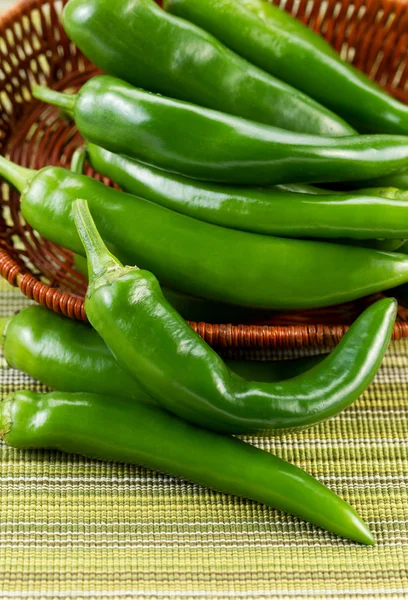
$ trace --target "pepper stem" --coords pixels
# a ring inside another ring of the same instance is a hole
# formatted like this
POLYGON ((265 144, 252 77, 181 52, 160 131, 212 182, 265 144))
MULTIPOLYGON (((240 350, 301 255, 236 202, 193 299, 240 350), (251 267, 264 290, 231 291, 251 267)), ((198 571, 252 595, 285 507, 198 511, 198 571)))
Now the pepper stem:
POLYGON ((37 171, 20 166, 0 155, 0 178, 4 178, 7 182, 17 189, 18 193, 22 193, 32 178, 36 175, 37 171))
POLYGON ((85 162, 87 154, 85 147, 78 147, 74 152, 72 156, 70 170, 74 173, 79 174, 83 174, 85 162))
POLYGON ((73 214, 77 230, 86 252, 88 263, 89 280, 91 284, 100 283, 101 278, 106 282, 112 279, 113 272, 123 271, 124 267, 108 250, 97 229, 89 209, 88 202, 82 199, 78 199, 73 202, 73 214))
POLYGON ((56 91, 45 86, 41 86, 37 85, 32 89, 32 93, 33 97, 41 101, 55 106, 61 108, 64 112, 68 113, 72 118, 74 114, 75 105, 77 96, 74 94, 68 94, 56 91))

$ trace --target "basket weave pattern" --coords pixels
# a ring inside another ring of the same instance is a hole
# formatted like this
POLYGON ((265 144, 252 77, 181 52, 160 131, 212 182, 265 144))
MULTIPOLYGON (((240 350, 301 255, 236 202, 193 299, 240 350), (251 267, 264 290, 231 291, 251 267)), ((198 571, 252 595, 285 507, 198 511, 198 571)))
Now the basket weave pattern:
MULTIPOLYGON (((0 153, 23 166, 38 169, 51 164, 69 167, 72 153, 82 140, 73 125, 62 120, 57 110, 32 99, 30 90, 33 83, 47 84, 58 90, 76 90, 97 71, 67 38, 60 21, 62 9, 67 0, 24 0, 0 17, 0 153)), ((343 57, 368 74, 394 96, 408 104, 408 4, 399 0, 327 0, 275 1, 325 37, 343 57)), ((74 269, 72 253, 42 238, 25 223, 19 210, 19 195, 7 185, 0 183, 0 274, 13 285, 19 287, 26 296, 56 312, 75 319, 86 320, 83 301, 87 281, 74 269)), ((229 347, 334 346, 348 329, 347 324, 375 297, 335 309, 319 310, 287 314, 260 325, 213 325, 206 323, 191 323, 192 327, 211 345, 229 347)), ((400 319, 394 328, 394 339, 408 336, 408 326, 405 309, 400 308, 400 319)), ((98 177, 87 165, 86 173, 98 177)))

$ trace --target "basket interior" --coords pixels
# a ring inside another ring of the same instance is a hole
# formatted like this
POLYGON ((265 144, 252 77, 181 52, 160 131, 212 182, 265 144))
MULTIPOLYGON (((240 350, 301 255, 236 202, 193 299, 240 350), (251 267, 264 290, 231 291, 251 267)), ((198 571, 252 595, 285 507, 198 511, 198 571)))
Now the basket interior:
MULTIPOLYGON (((47 165, 59 165, 69 168, 72 154, 82 141, 74 126, 61 117, 58 110, 32 99, 30 90, 33 83, 47 84, 61 91, 76 91, 90 77, 98 72, 67 38, 59 20, 66 0, 25 0, 0 18, 0 153, 22 166, 39 169, 47 165)), ((342 56, 363 70, 394 95, 408 104, 408 7, 397 1, 357 0, 352 4, 347 1, 295 1, 276 2, 326 37, 342 56)), ((86 279, 74 269, 72 253, 42 238, 23 219, 19 209, 19 195, 6 184, 0 183, 0 246, 16 264, 42 282, 78 298, 82 298, 86 290, 86 279)), ((263 319, 262 323, 349 323, 377 296, 338 307, 315 311, 302 311, 263 319)), ((101 178, 86 165, 86 174, 101 178)), ((102 179, 108 185, 112 185, 108 179, 102 179)), ((399 316, 405 320, 405 311, 399 316)))

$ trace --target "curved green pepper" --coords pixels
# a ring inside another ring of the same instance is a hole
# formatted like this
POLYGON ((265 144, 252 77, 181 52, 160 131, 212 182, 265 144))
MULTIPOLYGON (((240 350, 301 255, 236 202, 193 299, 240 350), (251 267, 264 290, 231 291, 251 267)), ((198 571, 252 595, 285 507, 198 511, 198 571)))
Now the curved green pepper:
POLYGON ((98 459, 133 463, 183 478, 223 492, 246 497, 301 517, 336 534, 364 544, 374 544, 374 539, 366 524, 348 504, 311 476, 295 466, 240 440, 210 432, 185 422, 156 407, 113 396, 102 396, 86 393, 55 392, 40 394, 21 390, 7 396, 0 404, 0 435, 8 445, 23 449, 44 448, 79 454, 98 459))
POLYGON ((375 190, 369 195, 353 194, 313 195, 268 188, 242 188, 197 181, 169 173, 108 151, 88 143, 88 156, 94 169, 113 180, 126 191, 186 215, 211 223, 235 229, 285 237, 334 239, 344 237, 359 240, 369 240, 373 238, 384 238, 392 240, 408 237, 408 194, 406 199, 388 198, 375 196, 375 190))
POLYGON ((97 76, 85 83, 77 95, 63 94, 47 88, 37 87, 32 90, 34 96, 66 110, 74 117, 77 127, 84 138, 108 150, 197 179, 229 183, 261 185, 266 184, 348 181, 384 176, 408 166, 408 137, 396 136, 356 136, 340 138, 319 137, 291 132, 143 91, 110 76, 97 76))
POLYGON ((129 264, 136 264, 153 272, 163 285, 197 296, 220 302, 262 309, 302 309, 334 305, 397 286, 408 281, 408 256, 395 253, 386 253, 363 248, 320 242, 279 238, 233 230, 205 223, 174 212, 143 199, 114 190, 91 178, 56 167, 47 167, 38 172, 19 167, 0 156, 0 174, 23 192, 21 206, 24 219, 44 237, 77 253, 85 253, 74 224, 72 213, 72 202, 79 196, 88 201, 104 240, 118 251, 120 260, 129 264))
POLYGON ((268 72, 308 94, 353 124, 360 131, 408 134, 408 107, 390 96, 364 74, 345 62, 326 41, 286 12, 263 0, 163 0, 166 9, 206 29, 239 54, 268 72))
MULTIPOLYGON (((40 306, 30 306, 10 318, 0 319, 0 334, 3 329, 3 355, 9 366, 20 370, 50 387, 61 391, 78 392, 88 392, 123 397, 145 402, 154 402, 137 382, 120 367, 97 332, 86 324, 62 317, 40 306)), ((291 360, 275 361, 230 360, 225 362, 232 371, 246 378, 258 381, 271 382, 294 377, 311 368, 323 360, 324 354, 291 360)))
POLYGON ((323 135, 344 136, 356 134, 355 130, 339 117, 304 94, 254 66, 227 48, 212 36, 195 25, 166 13, 152 0, 116 0, 112 11, 112 0, 70 0, 63 12, 63 25, 68 35, 87 57, 103 71, 127 81, 140 88, 228 113, 294 131, 323 135))
POLYGON ((286 381, 274 383, 259 383, 249 382, 234 374, 221 359, 185 322, 164 298, 156 278, 150 273, 134 267, 124 267, 107 249, 99 235, 85 201, 77 200, 74 204, 75 220, 87 253, 89 269, 89 285, 85 303, 86 314, 117 360, 145 389, 158 402, 171 412, 198 425, 226 433, 245 433, 266 430, 284 430, 310 426, 335 415, 355 401, 372 381, 390 341, 396 316, 397 305, 394 299, 386 299, 373 304, 357 320, 341 343, 323 362, 304 374, 286 381))

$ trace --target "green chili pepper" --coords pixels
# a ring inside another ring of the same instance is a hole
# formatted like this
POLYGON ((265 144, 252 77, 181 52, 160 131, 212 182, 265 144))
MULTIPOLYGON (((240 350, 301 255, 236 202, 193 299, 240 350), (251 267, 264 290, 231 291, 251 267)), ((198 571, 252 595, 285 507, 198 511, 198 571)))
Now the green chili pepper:
POLYGON ((143 199, 114 190, 91 178, 56 167, 47 167, 38 172, 18 167, 0 156, 0 174, 23 192, 21 208, 26 221, 43 236, 79 254, 85 252, 73 222, 72 203, 79 196, 88 201, 104 240, 117 250, 120 261, 130 264, 137 264, 153 272, 163 285, 200 297, 220 302, 262 309, 301 309, 335 305, 394 287, 408 281, 408 259, 406 255, 379 252, 370 249, 320 242, 279 238, 233 230, 209 224, 174 212, 143 199))
POLYGON ((408 166, 408 137, 396 136, 356 136, 341 138, 325 138, 291 132, 143 91, 110 76, 98 76, 88 81, 77 95, 63 94, 47 88, 37 87, 32 90, 34 96, 66 110, 73 115, 78 129, 84 138, 108 150, 194 178, 229 183, 262 185, 266 184, 347 181, 383 176, 408 166))
POLYGON ((339 117, 304 94, 254 66, 227 48, 212 36, 195 25, 166 13, 152 0, 115 0, 115 9, 112 11, 112 0, 70 0, 63 13, 63 24, 68 35, 92 62, 105 72, 118 77, 141 88, 246 118, 294 131, 323 135, 344 136, 355 134, 355 130, 339 117))
POLYGON ((355 323, 340 345, 319 365, 300 376, 279 383, 259 383, 249 382, 232 373, 222 360, 185 322, 164 298, 156 278, 150 273, 134 267, 124 267, 106 248, 97 230, 85 201, 77 200, 74 204, 74 214, 79 233, 86 249, 89 268, 89 285, 85 303, 86 313, 91 323, 100 334, 120 365, 127 369, 152 397, 171 412, 198 425, 226 433, 245 433, 263 430, 282 430, 313 425, 336 414, 351 404, 367 387, 377 371, 390 340, 396 315, 396 302, 392 299, 385 299, 371 306, 355 323))
MULTIPOLYGON (((21 370, 50 387, 61 391, 78 392, 87 392, 124 397, 146 402, 154 402, 137 382, 128 375, 117 363, 100 336, 88 325, 62 317, 40 306, 30 306, 10 318, 0 319, 0 336, 3 330, 3 355, 9 366, 21 370)), ((246 378, 258 381, 269 382, 288 379, 306 371, 323 360, 324 354, 291 360, 278 361, 232 360, 226 361, 231 370, 246 378)))
MULTIPOLYGON (((162 286, 162 290, 165 297, 168 301, 181 315, 185 320, 196 322, 208 322, 214 324, 241 324, 266 321, 276 313, 270 310, 266 311, 253 309, 214 301, 198 297, 191 296, 185 293, 162 286)), ((88 267, 86 258, 75 253, 74 258, 75 268, 83 275, 88 278, 88 267)))
MULTIPOLYGON (((390 201, 393 202, 395 201, 404 203, 408 201, 408 191, 401 190, 394 187, 387 186, 378 187, 364 188, 350 192, 354 195, 360 195, 364 197, 375 195, 390 201)), ((406 241, 405 239, 378 239, 370 241, 370 248, 386 251, 395 251, 404 252, 402 249, 406 241)))
MULTIPOLYGON (((186 319, 192 321, 207 321, 213 323, 244 323, 255 319, 260 320, 269 318, 273 314, 269 310, 267 314, 261 311, 254 310, 217 302, 213 302, 197 297, 190 296, 180 291, 170 289, 163 286, 162 289, 163 293, 172 306, 186 319)), ((81 174, 83 173, 87 153, 84 147, 78 147, 73 154, 70 167, 71 172, 81 174)), ((88 267, 86 258, 75 253, 73 257, 75 267, 81 274, 87 278, 88 274, 88 267)), ((111 246, 110 250, 115 253, 111 246)))
MULTIPOLYGON (((391 178, 388 187, 385 178, 383 187, 380 180, 377 181, 378 185, 377 187, 363 188, 356 190, 352 188, 351 192, 353 195, 378 197, 394 200, 408 200, 408 195, 406 191, 392 187, 391 178)), ((404 253, 403 247, 407 241, 403 239, 375 239, 360 241, 362 240, 354 240, 347 238, 338 240, 340 243, 353 244, 388 252, 397 250, 404 253)), ((345 193, 338 190, 327 190, 323 188, 307 185, 297 184, 289 185, 282 184, 274 187, 284 191, 323 196, 327 195, 338 196, 345 193)), ((105 153, 109 156, 110 153, 96 146, 99 151, 105 153)), ((377 182, 374 181, 365 183, 373 185, 377 182)), ((398 174, 394 176, 398 179, 398 174)))
MULTIPOLYGON (((383 188, 354 191, 350 194, 299 184, 287 185, 283 184, 269 188, 246 188, 199 182, 155 168, 120 155, 115 154, 93 144, 87 144, 88 157, 95 170, 111 178, 126 191, 143 197, 178 212, 209 222, 237 229, 290 237, 334 239, 340 243, 350 244, 353 238, 358 245, 384 251, 395 251, 404 243, 404 239, 393 239, 404 224, 404 217, 396 214, 407 207, 408 194, 394 188, 383 188), (394 215, 393 227, 384 234, 386 225, 394 215), (390 239, 370 239, 376 235, 391 235, 390 239), (350 236, 343 239, 339 235, 350 236), (373 226, 370 230, 370 217, 373 226), (356 199, 356 195, 365 197, 356 199), (300 198, 300 193, 306 197, 300 198)), ((171 304, 177 308, 177 304, 170 299, 171 304)))
POLYGON ((284 11, 263 0, 164 0, 165 8, 175 14, 189 20, 210 32, 232 49, 256 65, 314 98, 363 131, 373 132, 408 133, 408 107, 390 96, 365 75, 343 60, 325 40, 284 11))
POLYGON ((133 463, 183 478, 223 492, 246 497, 301 517, 336 534, 364 544, 374 544, 374 538, 367 525, 348 504, 311 476, 295 466, 240 440, 210 432, 185 422, 156 407, 136 402, 131 403, 125 398, 84 393, 55 392, 40 394, 21 390, 7 396, 0 404, 0 435, 8 445, 23 449, 44 448, 79 454, 98 459, 133 463))
POLYGON ((336 238, 347 237, 359 240, 369 240, 373 238, 385 238, 393 240, 408 237, 408 193, 406 200, 384 198, 373 195, 338 194, 328 195, 313 195, 268 188, 250 188, 234 187, 197 181, 169 173, 105 150, 92 144, 88 144, 88 156, 94 169, 113 180, 126 191, 176 211, 207 222, 235 229, 285 237, 314 238, 336 238))

